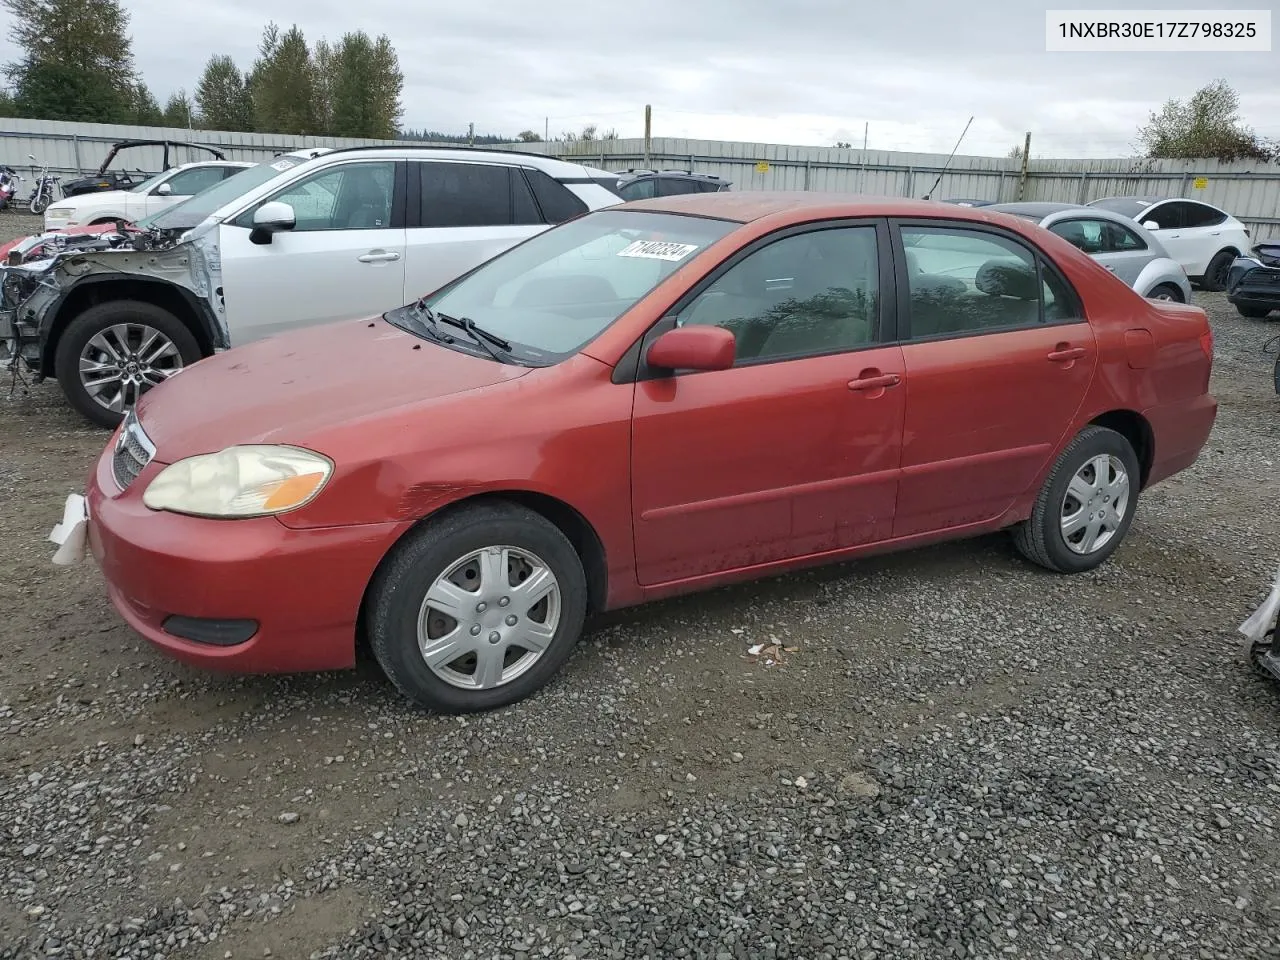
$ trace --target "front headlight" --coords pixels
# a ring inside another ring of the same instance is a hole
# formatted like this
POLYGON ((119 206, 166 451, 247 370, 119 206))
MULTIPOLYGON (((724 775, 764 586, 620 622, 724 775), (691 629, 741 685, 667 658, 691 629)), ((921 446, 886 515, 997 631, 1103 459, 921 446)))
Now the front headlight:
POLYGON ((67 220, 71 218, 75 209, 68 207, 50 207, 45 212, 46 218, 52 220, 67 220))
POLYGON ((217 453, 194 456, 168 466, 151 481, 143 496, 144 505, 152 509, 205 517, 236 518, 278 514, 301 507, 318 495, 333 473, 333 463, 324 456, 302 448, 278 445, 244 445, 230 447, 217 453))

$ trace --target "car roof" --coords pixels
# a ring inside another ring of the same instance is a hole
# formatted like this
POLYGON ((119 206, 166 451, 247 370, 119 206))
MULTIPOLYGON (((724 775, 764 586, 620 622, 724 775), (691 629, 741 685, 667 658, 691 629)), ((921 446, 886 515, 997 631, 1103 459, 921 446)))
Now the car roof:
POLYGON ((250 167, 257 165, 257 161, 248 161, 221 159, 192 161, 174 166, 170 170, 178 170, 196 167, 217 166, 227 166, 250 167))
POLYGON ((520 150, 482 149, 465 146, 453 147, 421 147, 407 143, 339 148, 328 151, 326 157, 341 155, 364 155, 405 159, 434 159, 488 163, 516 164, 540 170, 558 180, 583 176, 586 172, 585 167, 579 163, 520 150))
POLYGON ((991 204, 987 209, 1027 217, 1037 217, 1041 218, 1067 210, 1078 209, 1088 210, 1092 208, 1080 207, 1079 205, 1061 202, 1038 201, 1015 202, 991 204))
POLYGON ((746 223, 773 216, 798 222, 815 219, 881 216, 936 218, 940 217, 977 222, 996 222, 986 207, 965 207, 940 201, 807 191, 724 191, 713 193, 686 194, 638 200, 608 208, 612 210, 639 210, 709 217, 746 223))

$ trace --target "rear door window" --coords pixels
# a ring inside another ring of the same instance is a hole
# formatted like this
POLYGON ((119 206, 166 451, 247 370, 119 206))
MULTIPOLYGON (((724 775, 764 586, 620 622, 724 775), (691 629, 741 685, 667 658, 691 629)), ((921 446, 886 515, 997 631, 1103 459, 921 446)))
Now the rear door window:
POLYGON ((417 163, 420 186, 420 204, 419 225, 424 228, 507 226, 513 224, 511 168, 503 165, 433 161, 417 163))
POLYGON ((541 170, 529 168, 524 171, 546 222, 556 224, 587 212, 588 208, 584 202, 566 187, 541 170))
POLYGON ((1180 204, 1184 209, 1184 226, 1188 228, 1206 227, 1219 225, 1225 221, 1226 216, 1223 212, 1204 204, 1188 202, 1180 204))

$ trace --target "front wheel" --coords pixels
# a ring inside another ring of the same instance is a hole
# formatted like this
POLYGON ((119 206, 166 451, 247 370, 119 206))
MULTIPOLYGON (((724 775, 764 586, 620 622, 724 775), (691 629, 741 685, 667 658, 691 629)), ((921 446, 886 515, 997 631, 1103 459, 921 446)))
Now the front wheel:
POLYGON ((1201 288, 1208 292, 1216 292, 1225 289, 1231 265, 1237 256, 1233 252, 1225 250, 1216 254, 1209 263, 1200 284, 1201 288))
POLYGON ((465 507, 422 525, 398 544, 373 578, 367 610, 367 627, 375 659, 400 692, 421 706, 444 713, 465 713, 502 707, 528 697, 548 681, 568 657, 580 635, 586 611, 587 589, 582 563, 566 535, 539 514, 513 503, 501 502, 465 507))
POLYGON ((83 312, 70 323, 58 341, 54 359, 55 376, 72 406, 89 420, 103 427, 115 428, 141 395, 203 356, 195 336, 179 318, 160 307, 146 302, 124 300, 101 303, 83 312))
POLYGON ((1028 520, 1014 529, 1015 546, 1028 560, 1059 573, 1080 573, 1099 567, 1118 548, 1130 526, 1136 509, 1140 480, 1140 466, 1132 446, 1124 436, 1106 427, 1090 426, 1081 431, 1059 457, 1041 489, 1028 520))
POLYGON ((29 204, 30 213, 37 215, 43 214, 50 204, 50 198, 48 194, 43 191, 33 195, 29 204))

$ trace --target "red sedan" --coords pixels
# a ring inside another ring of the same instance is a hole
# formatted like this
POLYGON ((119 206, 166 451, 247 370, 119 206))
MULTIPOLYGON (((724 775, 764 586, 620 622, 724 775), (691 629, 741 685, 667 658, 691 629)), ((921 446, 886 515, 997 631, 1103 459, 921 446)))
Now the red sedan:
POLYGON ((72 542, 84 529, 119 613, 144 637, 184 662, 248 673, 351 667, 361 623, 386 674, 406 696, 450 713, 495 707, 526 697, 550 679, 577 641, 586 614, 796 568, 1005 529, 1028 560, 1063 574, 1095 569, 1122 544, 1142 491, 1194 463, 1213 426, 1217 403, 1208 391, 1213 345, 1205 313, 1195 306, 1145 300, 1071 244, 1020 218, 932 202, 735 192, 650 199, 589 214, 532 238, 418 302, 374 318, 317 327, 240 347, 196 364, 145 396, 112 440, 89 480, 86 508, 53 539, 72 542))

